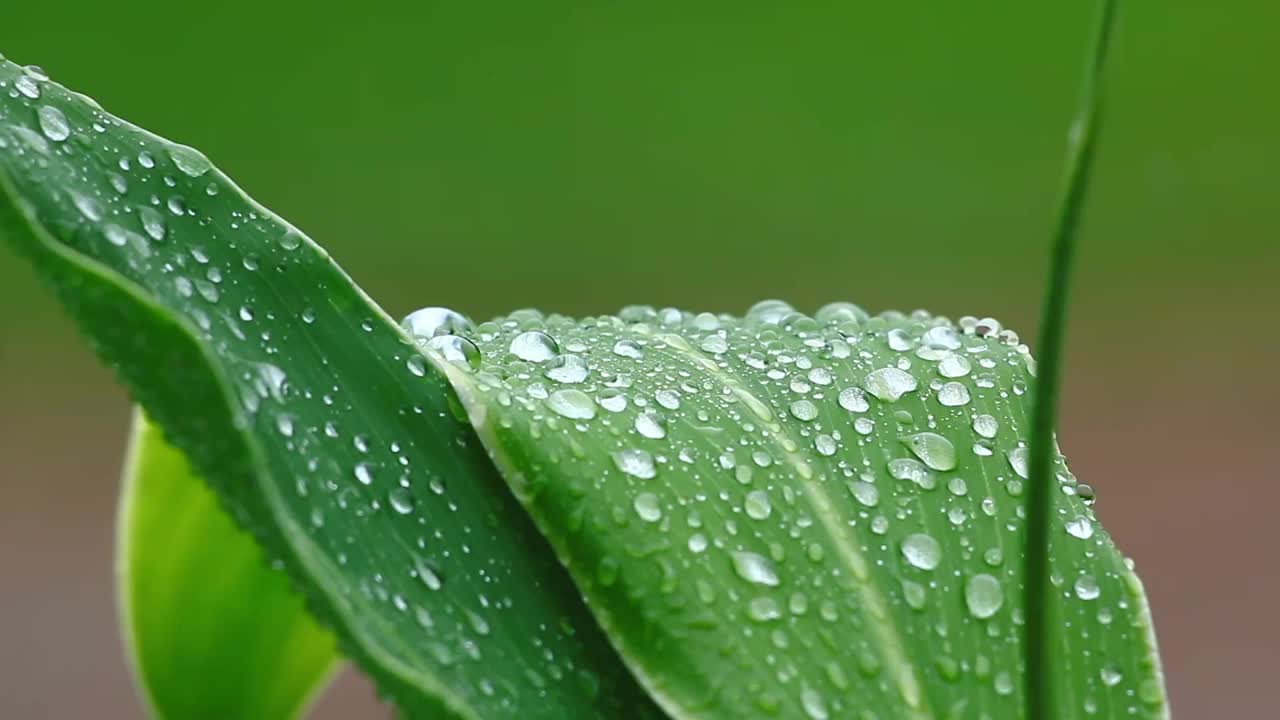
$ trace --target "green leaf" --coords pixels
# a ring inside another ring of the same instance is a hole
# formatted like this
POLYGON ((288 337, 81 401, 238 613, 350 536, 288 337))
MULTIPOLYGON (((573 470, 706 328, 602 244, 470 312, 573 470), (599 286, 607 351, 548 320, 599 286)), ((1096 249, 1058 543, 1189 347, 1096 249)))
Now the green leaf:
POLYGON ((246 196, 200 154, 131 126, 31 69, 0 61, 0 233, 35 266, 108 364, 115 368, 145 411, 301 590, 317 620, 334 631, 340 645, 409 716, 458 718, 648 716, 656 713, 595 625, 564 571, 488 462, 469 427, 452 414, 447 383, 424 367, 405 334, 308 238, 246 196))
POLYGON ((156 718, 285 718, 298 716, 332 673, 338 657, 331 635, 318 628, 282 574, 264 566, 261 549, 219 508, 211 491, 191 470, 185 458, 165 442, 159 430, 139 414, 135 417, 120 506, 117 573, 125 638, 139 683, 156 718))
MULTIPOLYGON (((791 718, 1009 718, 1022 716, 1024 491, 1032 361, 1025 346, 995 321, 886 313, 872 319, 853 305, 835 303, 808 317, 775 300, 756 305, 745 318, 633 307, 620 316, 574 320, 527 311, 481 325, 471 334, 484 360, 477 369, 441 361, 495 462, 569 568, 596 615, 628 663, 664 707, 678 717, 739 718, 765 714, 791 718)), ((1053 491, 1050 616, 1063 717, 1164 717, 1167 710, 1150 618, 1140 582, 1099 525, 1091 506, 1092 493, 1057 458, 1058 488, 1053 491)))

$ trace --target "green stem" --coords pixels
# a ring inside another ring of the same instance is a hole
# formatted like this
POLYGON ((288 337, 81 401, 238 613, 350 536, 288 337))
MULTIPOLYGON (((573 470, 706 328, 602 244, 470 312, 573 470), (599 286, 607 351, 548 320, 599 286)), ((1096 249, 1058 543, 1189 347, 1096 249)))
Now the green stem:
POLYGON ((1090 64, 1087 69, 1079 111, 1070 132, 1064 184, 1053 241, 1047 287, 1043 303, 1037 351, 1039 358, 1030 441, 1029 476, 1027 499, 1027 531, 1024 576, 1026 618, 1025 647, 1027 717, 1033 720, 1048 720, 1056 716, 1053 694, 1055 637, 1047 632, 1047 617, 1052 593, 1048 572, 1049 546, 1049 520, 1053 498, 1052 464, 1055 453, 1054 425, 1057 412, 1062 353, 1067 319, 1069 284, 1078 228, 1090 176, 1101 105, 1097 90, 1105 63, 1117 0, 1102 0, 1090 64))

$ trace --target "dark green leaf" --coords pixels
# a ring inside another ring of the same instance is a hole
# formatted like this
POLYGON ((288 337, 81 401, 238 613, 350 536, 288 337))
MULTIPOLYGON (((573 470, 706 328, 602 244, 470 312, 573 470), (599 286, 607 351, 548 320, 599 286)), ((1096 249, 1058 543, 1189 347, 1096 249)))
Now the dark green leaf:
POLYGON ((495 473, 466 424, 451 415, 445 380, 423 370, 420 357, 404 335, 313 242, 246 196, 200 154, 131 126, 30 69, 0 61, 0 233, 36 266, 108 364, 115 367, 140 404, 303 591, 316 618, 334 630, 344 653, 359 663, 410 716, 475 718, 649 715, 652 707, 613 653, 544 542, 495 473))
MULTIPOLYGON (((680 717, 737 718, 766 714, 792 718, 1009 718, 1022 716, 1024 502, 1031 360, 1026 347, 995 321, 887 313, 872 319, 851 304, 829 305, 810 318, 777 301, 759 304, 744 318, 630 307, 619 316, 575 320, 526 312, 479 326, 472 334, 484 359, 478 370, 440 360, 496 462, 570 569, 597 616, 638 676, 680 717)), ((1097 521, 1086 489, 1057 458, 1050 555, 1055 587, 1050 607, 1063 717, 1163 717, 1167 711, 1150 619, 1139 581, 1097 521)))

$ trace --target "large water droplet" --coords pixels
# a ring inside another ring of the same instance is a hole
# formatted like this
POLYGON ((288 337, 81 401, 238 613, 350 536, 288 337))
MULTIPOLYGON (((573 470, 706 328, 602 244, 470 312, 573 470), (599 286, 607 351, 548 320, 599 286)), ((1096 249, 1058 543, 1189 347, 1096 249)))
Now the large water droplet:
POLYGON ((1083 600, 1093 600, 1099 597, 1101 593, 1100 586, 1093 576, 1087 574, 1079 576, 1074 584, 1074 591, 1077 597, 1083 600))
POLYGON ((750 518, 758 520, 768 519, 772 511, 772 507, 768 494, 762 490, 754 490, 747 494, 744 504, 744 509, 746 513, 750 518))
POLYGON ((941 558, 941 548, 938 542, 932 536, 921 533, 914 533, 903 539, 901 546, 901 551, 904 558, 910 565, 923 570, 932 570, 938 566, 941 558))
POLYGON ((1024 447, 1019 447, 1011 450, 1007 453, 1007 459, 1011 467, 1018 476, 1024 479, 1028 479, 1028 449, 1024 447))
POLYGON ((634 510, 641 519, 647 522, 657 522, 662 516, 662 511, 660 506, 658 497, 653 493, 649 492, 642 492, 635 497, 633 504, 634 510))
POLYGON ((1094 527, 1091 521, 1087 518, 1083 516, 1077 516, 1066 522, 1065 528, 1068 534, 1079 539, 1086 540, 1092 537, 1094 531, 1094 527))
POLYGON ((946 382, 937 392, 937 398, 940 404, 949 407, 957 407, 967 405, 971 399, 970 394, 967 387, 962 382, 946 382))
POLYGON ((930 432, 924 432, 905 437, 901 440, 915 455, 929 467, 935 470, 946 471, 953 470, 957 466, 956 452, 952 443, 943 436, 930 432))
POLYGON ((1003 589, 998 579, 989 574, 982 573, 970 577, 965 586, 965 601, 970 612, 975 618, 983 619, 992 617, 1001 607, 1003 603, 1003 589))
POLYGON ((639 434, 650 439, 660 439, 666 436, 666 430, 661 419, 656 413, 650 412, 643 412, 635 417, 634 427, 639 434))
POLYGON ((65 141, 70 135, 70 127, 64 114, 56 107, 45 105, 39 108, 37 112, 38 120, 42 133, 50 140, 57 142, 65 141))
POLYGON ((558 356, 559 352, 559 346, 554 339, 545 333, 538 331, 527 331, 515 337, 510 344, 510 352, 525 361, 538 363, 547 361, 558 356))
POLYGON ((183 173, 190 177, 199 177, 205 174, 212 167, 210 162, 205 156, 195 149, 184 146, 174 146, 169 149, 169 154, 176 167, 183 173))
POLYGON ((467 317, 448 308, 440 307, 425 307, 409 314, 402 319, 401 324, 409 333, 419 338, 427 339, 440 335, 465 335, 474 330, 474 324, 467 317))
POLYGON ((842 389, 838 396, 838 402, 841 407, 851 412, 864 412, 869 409, 869 403, 864 392, 861 388, 853 387, 842 389))
POLYGON ((618 469, 627 474, 642 479, 650 479, 656 476, 656 469, 652 454, 642 449, 625 449, 612 453, 612 457, 618 469))
POLYGON ((587 394, 577 389, 560 389, 551 393, 546 402, 553 411, 562 416, 573 419, 588 420, 596 416, 595 404, 587 394))
POLYGON ((482 360, 480 351, 475 344, 466 338, 454 335, 439 335, 434 337, 427 343, 428 347, 440 353, 446 361, 454 365, 470 370, 475 370, 479 368, 482 360))
POLYGON ((972 423, 973 430, 984 438, 994 438, 998 432, 999 424, 996 418, 988 414, 981 414, 974 417, 972 423))
POLYGON ((586 361, 578 355, 566 354, 554 358, 544 372, 544 376, 554 381, 566 384, 575 384, 583 382, 587 378, 589 371, 586 361))
POLYGON ((739 577, 748 582, 769 586, 777 586, 780 582, 775 568, 770 560, 756 553, 745 551, 733 551, 731 555, 734 570, 739 577))
POLYGON ((873 395, 883 401, 890 402, 898 401, 905 393, 915 391, 918 386, 917 380, 911 375, 895 367, 886 367, 871 372, 864 379, 863 387, 873 395))

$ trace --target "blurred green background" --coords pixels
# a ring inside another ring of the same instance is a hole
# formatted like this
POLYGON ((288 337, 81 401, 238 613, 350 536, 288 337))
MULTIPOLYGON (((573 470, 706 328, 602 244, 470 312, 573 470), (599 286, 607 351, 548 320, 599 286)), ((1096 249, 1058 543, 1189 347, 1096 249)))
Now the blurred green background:
MULTIPOLYGON (((1062 154, 1094 11, 1092 2, 662 3, 610 0, 528 3, 298 3, 63 0, 55 5, 8 3, 0 23, 0 51, 16 62, 41 64, 54 77, 140 125, 203 150, 253 195, 316 237, 394 316, 426 304, 446 304, 479 318, 524 305, 574 314, 606 312, 636 302, 738 313, 754 300, 777 295, 805 309, 843 298, 872 309, 925 307, 945 315, 993 315, 1032 337, 1062 154)), ((1072 321, 1062 441, 1077 474, 1100 489, 1100 514, 1148 582, 1175 711, 1180 717, 1261 717, 1273 706, 1275 546, 1264 536, 1280 494, 1274 457, 1280 337, 1268 324, 1280 305, 1280 122, 1278 5, 1244 1, 1131 0, 1123 3, 1107 91, 1108 113, 1083 241, 1072 321)), ((5 248, 0 260, 0 716, 130 718, 141 715, 118 647, 111 584, 111 525, 128 403, 27 268, 5 248)), ((320 718, 365 716, 373 705, 368 687, 350 675, 321 703, 320 718)))

